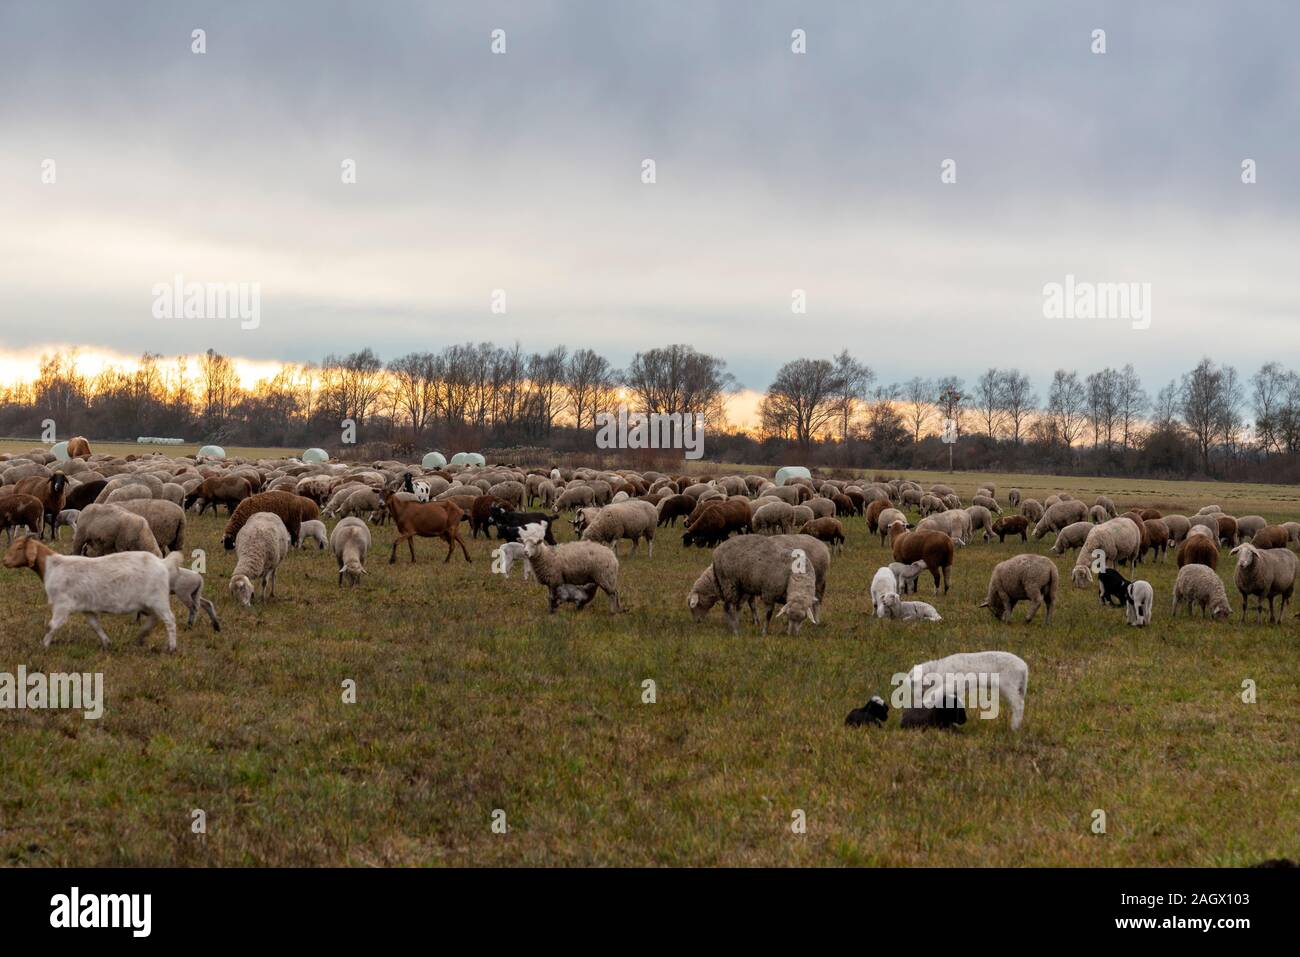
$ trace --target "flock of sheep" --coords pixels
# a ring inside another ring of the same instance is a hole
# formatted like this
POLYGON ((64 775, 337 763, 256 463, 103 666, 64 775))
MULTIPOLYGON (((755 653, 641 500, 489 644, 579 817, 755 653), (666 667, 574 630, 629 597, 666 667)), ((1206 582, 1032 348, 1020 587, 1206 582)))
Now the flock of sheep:
MULTIPOLYGON (((187 515, 225 508, 227 519, 220 541, 237 559, 227 589, 244 606, 274 597, 277 570, 292 547, 312 542, 335 555, 340 585, 361 585, 372 544, 371 525, 393 523, 392 563, 404 541, 414 563, 416 538, 441 538, 449 562, 457 550, 471 562, 464 535, 496 537, 492 571, 507 575, 515 561, 547 591, 550 612, 569 602, 580 610, 602 591, 612 612, 621 611, 619 541, 630 542, 630 559, 644 540, 646 561, 653 561, 655 533, 682 523, 682 547, 711 548, 710 559, 686 594, 690 614, 700 621, 718 604, 734 634, 744 607, 763 634, 778 616, 792 635, 819 621, 830 564, 846 543, 845 518, 860 515, 893 559, 876 570, 870 584, 873 612, 882 619, 942 620, 934 605, 908 597, 927 573, 937 595, 948 592, 958 552, 978 541, 1019 536, 1025 545, 1052 536, 1051 554, 1079 551, 1068 578, 1078 588, 1096 587, 1100 602, 1122 605, 1130 625, 1150 624, 1155 595, 1148 581, 1127 579, 1149 555, 1158 562, 1174 549, 1179 570, 1171 598, 1174 615, 1184 606, 1214 620, 1233 613, 1217 568, 1221 547, 1231 549, 1243 622, 1253 595, 1258 619, 1267 600, 1270 622, 1280 622, 1295 586, 1300 524, 1271 525, 1258 515, 1234 518, 1212 504, 1189 516, 1165 515, 1151 508, 1120 511, 1105 494, 1090 504, 1061 492, 1040 502, 1010 488, 1003 504, 991 483, 981 487, 967 505, 948 485, 923 486, 900 477, 854 481, 795 478, 779 486, 764 475, 675 476, 653 471, 468 466, 425 470, 400 462, 306 464, 293 459, 200 461, 156 455, 118 457, 93 453, 83 439, 74 458, 60 462, 44 450, 0 457, 0 520, 10 541, 4 567, 32 569, 42 580, 52 612, 44 643, 75 613, 84 613, 107 648, 99 614, 134 614, 142 618, 141 640, 161 621, 174 651, 177 633, 169 597, 174 594, 188 610, 190 626, 201 610, 219 630, 214 604, 203 596, 203 569, 185 566, 187 515), (53 549, 64 526, 73 529, 69 554, 53 549), (567 524, 576 540, 558 542, 555 531, 567 524)), ((1029 603, 1028 622, 1043 608, 1047 624, 1059 599, 1060 572, 1050 555, 1027 550, 994 567, 982 605, 1005 623, 1018 603, 1029 603)))

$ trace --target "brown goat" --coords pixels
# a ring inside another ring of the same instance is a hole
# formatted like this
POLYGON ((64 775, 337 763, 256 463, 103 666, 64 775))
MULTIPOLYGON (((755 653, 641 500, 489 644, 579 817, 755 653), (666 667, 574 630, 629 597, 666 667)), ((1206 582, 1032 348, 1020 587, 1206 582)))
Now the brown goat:
POLYGON ((435 501, 423 503, 397 498, 391 490, 384 490, 382 496, 398 533, 391 550, 389 564, 395 563, 398 548, 403 539, 407 542, 412 563, 416 561, 413 540, 415 536, 441 538, 448 543, 448 552, 443 563, 450 561, 455 545, 459 543, 467 563, 472 561, 460 533, 459 526, 463 516, 462 509, 450 501, 435 501))
POLYGON ((236 475, 225 475, 206 479, 184 499, 184 508, 188 510, 201 499, 200 516, 210 505, 215 516, 220 503, 226 505, 229 515, 233 515, 238 505, 252 494, 252 488, 247 478, 236 475))
POLYGON ((950 571, 954 558, 954 541, 944 532, 929 530, 906 531, 906 522, 895 521, 889 529, 893 557, 895 561, 909 563, 924 560, 934 580, 936 594, 939 590, 941 572, 943 583, 943 591, 947 593, 950 582, 950 571))
POLYGON ((89 443, 87 439, 81 436, 76 436, 68 440, 67 449, 67 453, 70 459, 87 459, 91 456, 91 451, 89 443))
POLYGON ((14 493, 0 497, 0 526, 4 526, 9 543, 13 540, 13 527, 20 524, 26 526, 39 536, 43 521, 43 502, 30 494, 14 493))
POLYGON ((48 477, 32 476, 19 480, 13 487, 14 494, 27 494, 39 499, 42 504, 45 528, 49 530, 51 539, 54 538, 55 521, 59 512, 65 509, 67 476, 62 473, 56 473, 48 477))
POLYGON ((1180 569, 1189 564, 1201 564, 1217 571, 1218 550, 1214 542, 1206 536, 1197 535, 1187 538, 1179 549, 1177 555, 1177 564, 1180 569))

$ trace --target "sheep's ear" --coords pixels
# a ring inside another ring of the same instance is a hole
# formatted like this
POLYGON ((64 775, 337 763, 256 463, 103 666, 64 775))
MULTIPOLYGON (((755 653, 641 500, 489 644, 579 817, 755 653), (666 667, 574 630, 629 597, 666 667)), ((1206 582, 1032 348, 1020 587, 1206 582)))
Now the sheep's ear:
POLYGON ((689 607, 693 609, 698 606, 699 598, 698 594, 693 593, 689 597, 689 607))

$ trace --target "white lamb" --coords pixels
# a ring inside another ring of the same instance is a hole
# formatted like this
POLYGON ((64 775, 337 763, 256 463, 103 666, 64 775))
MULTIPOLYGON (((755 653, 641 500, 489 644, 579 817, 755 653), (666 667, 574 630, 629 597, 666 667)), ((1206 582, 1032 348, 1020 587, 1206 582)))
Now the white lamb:
POLYGON ((523 569, 523 580, 528 581, 531 577, 531 567, 527 559, 524 545, 519 542, 506 542, 492 551, 491 556, 494 560, 493 570, 501 569, 498 573, 508 578, 513 564, 517 561, 521 561, 523 569))
POLYGON ((921 620, 942 621, 941 617, 935 608, 930 604, 920 601, 904 601, 896 594, 887 594, 883 600, 883 606, 886 612, 886 617, 898 620, 921 620))
POLYGON ((1150 583, 1144 580, 1138 580, 1131 583, 1125 605, 1126 624, 1138 627, 1142 627, 1151 623, 1154 598, 1153 588, 1150 583))
POLYGON ((15 540, 4 555, 3 565, 9 568, 31 567, 42 580, 53 613, 42 643, 48 648, 55 633, 73 613, 84 613, 105 649, 111 642, 98 621, 98 614, 145 614, 144 623, 138 637, 142 642, 161 619, 166 630, 169 652, 176 652, 176 627, 170 604, 170 586, 168 568, 162 559, 146 552, 131 551, 96 557, 60 555, 36 539, 25 537, 15 540))
POLYGON ((903 594, 916 591, 918 577, 927 567, 925 560, 919 560, 910 564, 898 562, 891 562, 888 567, 895 577, 898 593, 903 594))
POLYGON ((898 595, 897 582, 893 571, 887 565, 878 569, 872 580, 870 590, 873 606, 873 612, 877 618, 886 618, 886 611, 884 605, 884 600, 887 595, 898 595))
POLYGON ((308 520, 301 523, 299 537, 299 548, 304 548, 308 540, 315 540, 318 544, 318 550, 323 550, 327 545, 326 527, 321 520, 308 520))

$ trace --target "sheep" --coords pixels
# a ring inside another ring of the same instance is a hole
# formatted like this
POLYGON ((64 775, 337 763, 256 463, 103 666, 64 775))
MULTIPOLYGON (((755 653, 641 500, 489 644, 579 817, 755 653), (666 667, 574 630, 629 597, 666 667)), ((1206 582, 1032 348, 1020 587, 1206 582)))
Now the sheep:
POLYGON ((1116 518, 1118 514, 1116 506, 1112 499, 1105 495, 1099 495, 1095 500, 1094 507, 1099 507, 1104 510, 1108 518, 1116 518))
POLYGON ((168 569, 160 557, 142 552, 126 552, 99 557, 58 554, 35 538, 24 536, 10 543, 2 564, 8 568, 30 567, 42 581, 53 614, 43 638, 43 646, 48 648, 55 633, 73 613, 84 613, 106 650, 111 642, 98 621, 98 614, 128 614, 143 612, 146 617, 138 638, 142 642, 160 620, 164 623, 169 652, 176 652, 176 627, 169 600, 170 592, 168 569))
POLYGON ((1192 564, 1199 564, 1212 569, 1217 569, 1218 555, 1218 548, 1208 535, 1192 535, 1188 536, 1178 550, 1176 557, 1176 563, 1180 569, 1192 564))
POLYGON ((1002 510, 996 501, 992 496, 977 495, 972 498, 972 505, 977 506, 981 506, 989 510, 991 513, 1001 515, 1002 510))
POLYGON ((0 524, 4 527, 8 542, 13 543, 13 527, 22 526, 26 528, 39 539, 43 529, 44 503, 33 495, 22 493, 15 493, 0 497, 0 524))
POLYGON ((241 501, 231 515, 223 531, 223 546, 228 550, 233 549, 239 532, 252 515, 267 512, 274 514, 281 519, 289 533, 291 543, 296 544, 299 538, 301 522, 304 518, 318 518, 318 508, 311 500, 291 492, 281 491, 255 493, 241 501), (310 504, 313 514, 304 515, 304 511, 310 504))
POLYGON ((1170 536, 1169 527, 1163 519, 1149 519, 1144 522, 1151 548, 1156 552, 1155 559, 1162 562, 1167 549, 1170 536))
POLYGON ((61 472, 47 477, 38 475, 20 479, 14 485, 13 493, 30 495, 42 501, 43 515, 43 527, 48 529, 53 540, 55 518, 66 506, 66 494, 67 476, 61 472))
POLYGON ((886 597, 898 594, 898 582, 896 577, 889 567, 882 566, 878 569, 873 578, 870 587, 870 591, 873 607, 873 612, 877 618, 885 618, 884 602, 886 597))
POLYGON ((619 539, 630 539, 632 546, 629 556, 634 555, 641 538, 646 539, 649 558, 653 558, 654 538, 658 516, 653 504, 638 500, 629 500, 604 506, 582 533, 581 540, 607 545, 617 553, 617 543, 619 539))
POLYGON ((1198 510, 1197 515, 1200 516, 1223 512, 1222 509, 1219 505, 1207 505, 1198 510))
POLYGON ((1040 538, 1048 531, 1059 532, 1068 525, 1075 523, 1088 521, 1088 508, 1083 503, 1076 500, 1058 502, 1047 508, 1031 533, 1031 537, 1036 540, 1040 538))
POLYGON ((1020 505, 1022 497, 1021 489, 1012 487, 1008 492, 1008 501, 1011 507, 1015 508, 1020 505))
POLYGON ((531 576, 531 568, 527 560, 523 544, 516 541, 514 542, 504 542, 491 552, 491 556, 494 560, 493 571, 499 573, 508 578, 511 568, 516 561, 522 562, 524 580, 528 581, 531 576))
POLYGON ((695 507, 696 502, 693 497, 683 494, 675 494, 663 499, 657 504, 658 518, 658 525, 662 526, 666 524, 676 526, 678 517, 688 516, 695 507))
POLYGON ((787 619, 787 634, 794 635, 798 634, 805 618, 817 626, 816 609, 818 602, 816 587, 816 572, 804 553, 796 549, 793 554, 792 566, 785 594, 785 602, 776 615, 787 619), (797 559, 802 559, 801 565, 797 559))
MULTIPOLYGON (((485 494, 474 497, 469 506, 469 523, 471 528, 472 538, 477 538, 480 532, 486 537, 490 537, 490 529, 493 523, 492 518, 494 511, 498 509, 508 510, 514 507, 512 502, 490 494, 485 494)), ((419 501, 412 496, 412 501, 419 501)))
POLYGON ((249 516, 235 536, 236 563, 228 585, 230 593, 245 607, 250 607, 254 597, 254 582, 260 582, 263 603, 274 596, 276 570, 287 555, 291 544, 291 536, 284 522, 276 512, 260 511, 249 516))
POLYGON ((622 611, 618 595, 619 561, 611 549, 591 541, 570 542, 555 546, 547 545, 544 540, 547 522, 526 524, 520 531, 520 539, 536 580, 548 589, 548 611, 554 615, 559 603, 558 591, 561 585, 597 585, 609 598, 610 612, 615 613, 622 611))
POLYGON ((142 483, 129 483, 110 489, 106 489, 96 502, 102 504, 119 504, 134 501, 148 501, 153 499, 153 493, 149 486, 142 483))
POLYGON ((818 518, 835 516, 838 510, 835 502, 827 498, 815 496, 806 500, 805 506, 813 511, 814 515, 818 518))
POLYGON ((210 506, 216 515, 218 506, 223 504, 227 507, 228 515, 232 515, 239 503, 253 494, 249 480, 244 475, 226 474, 205 479, 184 498, 183 506, 187 511, 198 504, 200 516, 210 506))
POLYGON ((318 550, 324 550, 327 544, 326 526, 321 520, 309 520, 301 523, 300 528, 299 548, 305 548, 308 541, 315 541, 318 545, 318 550))
POLYGON ((169 501, 159 500, 135 500, 115 503, 126 511, 139 515, 147 521, 157 544, 164 554, 174 551, 184 551, 184 542, 186 526, 185 512, 182 507, 169 501))
POLYGON ((1168 543, 1171 547, 1180 543, 1185 540, 1191 527, 1189 519, 1181 515, 1166 515, 1163 519, 1170 535, 1168 543))
POLYGON ((1216 515, 1201 515, 1199 514, 1189 519, 1189 527, 1188 534, 1191 535, 1194 529, 1201 528, 1208 530, 1210 536, 1217 546, 1218 542, 1218 520, 1216 515))
POLYGON ((588 485, 578 485, 565 488, 555 501, 554 508, 558 511, 571 510, 580 507, 593 505, 595 497, 595 491, 588 485))
POLYGON ((1044 511, 1043 505, 1035 499, 1030 498, 1022 501, 1020 507, 1020 514, 1032 522, 1037 522, 1042 518, 1044 511))
POLYGON ((992 536, 991 530, 994 520, 989 509, 977 504, 968 507, 966 511, 969 516, 969 530, 972 535, 977 531, 982 531, 982 538, 986 543, 990 541, 992 536))
MULTIPOLYGON (((708 612, 721 598, 712 563, 698 577, 688 595, 688 606, 694 619, 698 622, 704 620, 708 612)), ((756 596, 752 593, 746 596, 753 623, 757 627, 760 623, 755 603, 756 596)))
POLYGON ((837 518, 823 517, 805 523, 799 527, 799 534, 809 535, 828 544, 831 548, 833 554, 842 551, 846 538, 841 522, 837 518))
POLYGON ((1057 534, 1055 542, 1050 550, 1056 555, 1063 555, 1069 550, 1081 547, 1086 539, 1088 534, 1094 526, 1090 521, 1079 521, 1071 524, 1060 530, 1057 534))
POLYGON ((947 593, 950 583, 950 570, 953 562, 954 548, 953 540, 942 532, 926 530, 908 531, 904 522, 896 521, 889 527, 893 560, 907 563, 924 560, 934 579, 935 590, 938 594, 942 574, 943 592, 947 593))
POLYGON ((792 517, 791 528, 800 528, 810 522, 814 521, 817 517, 810 507, 803 505, 792 506, 792 517))
MULTIPOLYGON (((575 611, 580 611, 594 599, 598 587, 594 582, 581 586, 577 585, 561 584, 555 589, 555 602, 557 607, 567 603, 572 603, 575 607, 575 611)), ((610 504, 619 501, 618 495, 626 493, 619 492, 615 494, 610 504)))
POLYGON ((1028 531, 1029 519, 1022 515, 1012 515, 1000 518, 992 526, 993 533, 997 535, 1000 543, 1004 542, 1008 535, 1019 535, 1024 543, 1028 541, 1028 531))
POLYGON ((927 567, 925 560, 919 560, 911 563, 891 562, 887 567, 894 574, 898 592, 904 594, 916 591, 917 580, 921 572, 925 571, 927 567))
POLYGON ((754 511, 751 524, 754 532, 764 534, 776 533, 781 534, 788 534, 793 526, 794 507, 784 502, 776 501, 760 506, 754 511))
POLYGON ((1202 564, 1189 564, 1180 568, 1174 586, 1171 616, 1176 618, 1181 604, 1186 602, 1189 618, 1194 608, 1199 605, 1203 616, 1217 619, 1228 618, 1232 612, 1223 583, 1215 571, 1202 564))
POLYGON ((740 499, 728 499, 707 503, 698 517, 692 522, 688 522, 682 540, 684 546, 713 546, 727 539, 732 532, 743 533, 751 530, 752 519, 747 501, 740 499))
POLYGON ((1044 625, 1050 624, 1059 586, 1059 573, 1054 561, 1044 556, 1025 552, 997 564, 991 574, 986 597, 977 607, 987 607, 995 618, 1003 622, 1010 622, 1015 605, 1022 600, 1032 603, 1025 622, 1031 622, 1040 606, 1046 607, 1044 625))
POLYGON ((794 570, 794 553, 796 549, 803 551, 806 561, 811 563, 815 575, 814 604, 820 603, 825 587, 830 560, 830 550, 817 539, 804 535, 784 535, 780 536, 744 536, 723 542, 713 552, 714 576, 727 620, 733 634, 738 634, 737 612, 742 601, 755 597, 763 600, 766 610, 761 633, 765 635, 777 604, 785 601, 790 578, 794 570))
POLYGON ((884 617, 899 620, 919 620, 942 621, 942 617, 932 605, 919 601, 903 601, 898 594, 892 593, 885 596, 883 600, 884 617))
POLYGON ((1238 530, 1237 521, 1234 517, 1220 514, 1217 518, 1217 534, 1220 543, 1234 548, 1238 543, 1238 530))
POLYGON ((364 563, 372 541, 370 530, 363 521, 354 517, 342 519, 336 526, 330 536, 329 544, 338 564, 340 587, 346 582, 350 587, 360 584, 362 576, 367 574, 364 563))
POLYGON ((1089 510, 1088 516, 1090 521, 1094 524, 1099 524, 1107 520, 1111 517, 1105 508, 1100 505, 1093 505, 1089 510))
POLYGON ((1266 596, 1269 604, 1270 623, 1280 622, 1294 590, 1298 562, 1295 554, 1286 548, 1261 549, 1251 544, 1243 544, 1233 548, 1230 553, 1237 556, 1235 582, 1243 601, 1241 623, 1245 622, 1250 595, 1257 597, 1257 622, 1262 614, 1263 600, 1266 596), (1277 595, 1281 597, 1281 604, 1276 619, 1274 613, 1274 599, 1277 595))
POLYGON ((1253 539, 1257 532, 1270 524, 1260 515, 1248 515, 1237 518, 1236 522, 1238 535, 1244 541, 1253 539))
POLYGON ((403 541, 407 542, 411 563, 415 562, 414 537, 439 537, 448 544, 448 551, 443 563, 449 562, 457 544, 461 547, 463 555, 467 563, 473 562, 458 529, 464 512, 452 501, 435 501, 424 503, 400 499, 392 491, 384 490, 383 501, 395 524, 398 534, 393 543, 388 564, 395 563, 398 548, 403 541))
POLYGON ((84 509, 87 505, 94 504, 98 496, 107 485, 107 480, 102 478, 86 481, 67 492, 64 505, 65 509, 84 509))
POLYGON ((903 512, 895 508, 886 508, 880 512, 876 530, 883 546, 889 533, 889 528, 896 522, 903 522, 906 528, 912 527, 906 520, 903 512))
MULTIPOLYGON (((498 504, 490 510, 490 522, 497 530, 498 538, 507 542, 519 540, 519 533, 523 526, 534 523, 545 523, 544 541, 550 545, 555 545, 556 541, 553 534, 553 525, 559 518, 558 512, 548 512, 534 511, 528 512, 510 511, 503 505, 498 504)), ((580 508, 573 522, 576 532, 586 527, 579 523, 589 508, 580 508)))
POLYGON ((1252 533, 1250 541, 1256 548, 1262 549, 1283 548, 1287 547, 1289 540, 1289 536, 1286 528, 1280 525, 1266 525, 1252 533))
POLYGON ((971 526, 971 516, 964 509, 950 509, 928 517, 919 522, 916 527, 917 531, 933 530, 945 533, 957 544, 963 545, 972 537, 971 526))
MULTIPOLYGON (((1022 723, 1027 689, 1028 665, 1016 655, 1001 651, 984 651, 973 653, 957 653, 938 660, 924 662, 911 668, 908 675, 918 688, 931 683, 925 680, 927 675, 942 675, 945 679, 937 685, 946 691, 953 685, 964 685, 970 690, 971 676, 985 677, 1011 709, 1010 727, 1014 731, 1019 729, 1022 723)), ((957 705, 964 708, 966 703, 963 694, 958 694, 957 705)))
POLYGON ((81 509, 65 509, 60 512, 56 518, 55 539, 59 538, 60 528, 65 527, 72 528, 75 534, 76 525, 79 519, 81 513, 81 509))
POLYGON ((90 505, 81 511, 75 531, 71 549, 73 555, 87 555, 92 557, 122 552, 135 551, 147 552, 161 559, 162 553, 145 518, 120 506, 104 504, 100 505, 90 505))
POLYGON ((1300 544, 1300 522, 1294 522, 1290 521, 1281 524, 1287 530, 1288 538, 1288 542, 1292 544, 1300 544))
POLYGON ((191 628, 200 608, 208 615, 214 631, 220 632, 220 623, 216 614, 214 604, 202 596, 204 581, 203 574, 183 566, 184 554, 179 551, 173 551, 164 558, 168 571, 170 592, 178 597, 188 610, 187 628, 191 628))
POLYGON ((1126 621, 1130 626, 1143 627, 1151 623, 1154 599, 1154 593, 1151 584, 1144 580, 1137 580, 1130 585, 1125 606, 1126 621))
POLYGON ((922 497, 918 507, 919 514, 923 517, 929 516, 944 511, 946 506, 940 497, 932 494, 928 494, 922 497))
POLYGON ((1134 522, 1122 516, 1091 528, 1078 555, 1070 577, 1075 586, 1081 588, 1087 587, 1093 581, 1091 564, 1097 551, 1103 552, 1107 565, 1117 567, 1127 560, 1134 569, 1140 554, 1142 538, 1134 522))

